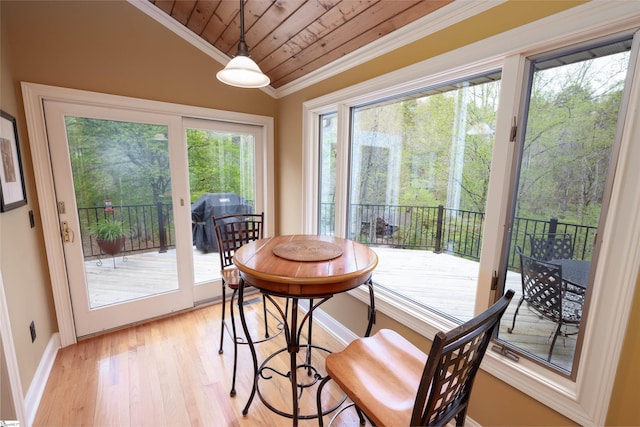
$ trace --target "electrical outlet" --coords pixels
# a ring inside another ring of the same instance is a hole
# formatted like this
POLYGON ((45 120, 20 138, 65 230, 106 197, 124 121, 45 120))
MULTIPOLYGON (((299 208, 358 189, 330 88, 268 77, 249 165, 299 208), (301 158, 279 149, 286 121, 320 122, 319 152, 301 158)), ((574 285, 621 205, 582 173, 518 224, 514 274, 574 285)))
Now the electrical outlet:
POLYGON ((35 325, 34 321, 32 321, 29 326, 31 337, 32 344, 35 341, 36 337, 36 332, 35 325))

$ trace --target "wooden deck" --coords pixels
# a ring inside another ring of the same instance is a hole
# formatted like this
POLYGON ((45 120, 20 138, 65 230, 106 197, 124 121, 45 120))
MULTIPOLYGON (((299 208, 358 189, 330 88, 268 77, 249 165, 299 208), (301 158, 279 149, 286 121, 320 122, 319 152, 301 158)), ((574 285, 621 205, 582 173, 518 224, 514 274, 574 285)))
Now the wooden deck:
MULTIPOLYGON (((447 314, 463 321, 472 318, 479 263, 447 254, 438 254, 428 251, 422 251, 375 247, 380 261, 374 273, 374 282, 430 308, 447 314)), ((107 258, 100 267, 95 260, 85 262, 86 275, 91 278, 89 293, 92 304, 110 304, 176 288, 175 259, 175 250, 164 253, 147 253, 126 256, 126 262, 120 257, 115 259, 117 268, 113 268, 112 260, 107 258), (125 283, 128 285, 115 287, 113 283, 125 283), (151 268, 141 267, 150 264, 151 268)), ((520 274, 510 273, 507 278, 507 287, 517 292, 503 319, 499 335, 503 339, 512 343, 546 360, 555 324, 547 320, 541 319, 524 305, 520 308, 513 334, 507 333, 507 327, 511 326, 514 311, 521 294, 520 274)), ((195 283, 219 279, 219 253, 204 254, 194 249, 195 283)), ((551 363, 569 371, 576 343, 576 336, 557 338, 551 363)))

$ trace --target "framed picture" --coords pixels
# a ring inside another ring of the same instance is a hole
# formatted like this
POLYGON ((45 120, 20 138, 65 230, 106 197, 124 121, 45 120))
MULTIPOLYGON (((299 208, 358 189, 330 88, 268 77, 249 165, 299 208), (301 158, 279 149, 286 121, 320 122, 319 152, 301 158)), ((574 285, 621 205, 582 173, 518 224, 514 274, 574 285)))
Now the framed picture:
POLYGON ((4 212, 27 204, 18 140, 16 119, 12 116, 3 111, 0 111, 0 153, 1 157, 0 170, 0 212, 4 212))

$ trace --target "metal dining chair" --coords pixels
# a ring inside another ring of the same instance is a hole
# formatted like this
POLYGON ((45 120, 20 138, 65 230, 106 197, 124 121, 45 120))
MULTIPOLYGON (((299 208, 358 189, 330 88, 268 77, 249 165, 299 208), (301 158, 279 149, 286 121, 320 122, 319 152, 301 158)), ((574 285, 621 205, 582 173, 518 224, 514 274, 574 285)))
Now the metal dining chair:
MULTIPOLYGON (((446 333, 438 332, 434 338, 429 355, 424 353, 396 332, 386 329, 381 330, 371 337, 356 339, 341 352, 330 354, 326 359, 326 368, 328 375, 318 386, 317 403, 319 425, 323 426, 322 411, 322 390, 329 380, 334 380, 352 401, 359 416, 361 425, 365 424, 364 416, 377 426, 413 426, 444 425, 455 418, 457 426, 463 426, 474 380, 490 341, 499 322, 514 294, 510 289, 500 300, 476 317, 446 333)), ((352 405, 346 405, 338 413, 352 405)))
MULTIPOLYGON (((528 306, 543 318, 557 323, 548 354, 547 361, 551 360, 553 349, 558 336, 562 334, 562 326, 576 326, 580 325, 584 298, 584 288, 563 279, 561 266, 556 264, 544 262, 523 254, 518 246, 515 250, 519 253, 521 262, 522 295, 515 310, 511 328, 507 329, 508 333, 512 333, 515 327, 516 317, 523 302, 526 301, 528 306)), ((564 336, 574 335, 576 333, 569 333, 565 331, 564 336)))
MULTIPOLYGON (((233 257, 236 251, 245 244, 261 239, 263 235, 263 227, 264 214, 238 214, 213 217, 213 222, 220 256, 222 292, 222 315, 219 355, 223 353, 223 345, 225 329, 226 288, 229 287, 232 291, 229 307, 233 342, 234 346, 234 358, 231 397, 236 394, 235 385, 237 369, 237 345, 247 343, 237 335, 234 313, 234 305, 241 279, 238 270, 233 263, 233 257)), ((266 298, 262 296, 263 308, 265 339, 270 338, 267 320, 266 298)), ((255 344, 263 340, 253 340, 255 344)))

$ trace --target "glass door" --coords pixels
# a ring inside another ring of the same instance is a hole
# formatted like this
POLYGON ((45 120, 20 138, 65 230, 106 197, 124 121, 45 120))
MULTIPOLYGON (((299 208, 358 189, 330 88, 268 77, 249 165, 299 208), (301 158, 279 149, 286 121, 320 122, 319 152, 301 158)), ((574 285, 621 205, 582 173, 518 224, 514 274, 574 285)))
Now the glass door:
POLYGON ((256 126, 210 120, 192 119, 185 119, 183 123, 185 132, 188 156, 189 184, 191 203, 191 220, 193 249, 194 295, 197 302, 221 297, 220 274, 220 259, 214 231, 212 217, 241 213, 264 212, 264 199, 256 190, 257 173, 262 163, 262 148, 261 128, 256 126))
POLYGON ((45 111, 62 238, 77 336, 84 336, 193 306, 192 288, 189 284, 191 251, 187 194, 186 173, 178 173, 176 165, 185 164, 180 118, 118 109, 45 101, 45 111))

